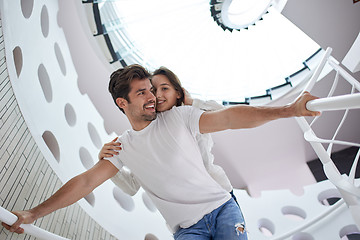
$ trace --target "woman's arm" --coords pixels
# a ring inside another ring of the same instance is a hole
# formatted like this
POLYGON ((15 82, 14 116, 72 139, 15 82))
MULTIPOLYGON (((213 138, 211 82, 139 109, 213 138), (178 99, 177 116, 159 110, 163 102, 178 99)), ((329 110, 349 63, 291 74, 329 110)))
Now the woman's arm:
POLYGON ((122 168, 116 175, 111 178, 111 181, 124 192, 129 195, 132 196, 133 196, 137 193, 140 188, 140 184, 139 183, 129 169, 122 168))
POLYGON ((118 150, 119 152, 122 148, 121 147, 121 143, 117 141, 118 137, 117 137, 110 142, 104 144, 101 150, 98 155, 98 159, 101 160, 105 158, 109 158, 115 156, 113 155, 118 155, 118 150))
MULTIPOLYGON (((116 173, 116 175, 111 178, 112 182, 124 192, 130 195, 131 196, 135 195, 138 191, 140 187, 140 185, 130 170, 123 168, 116 173)), ((99 156, 99 160, 101 160, 105 158, 109 158, 119 154, 118 152, 123 149, 119 146, 121 146, 121 143, 117 141, 118 137, 114 138, 111 142, 104 144, 104 145, 99 153, 98 158, 99 156)))
POLYGON ((220 104, 213 100, 202 100, 194 98, 192 98, 190 93, 185 89, 183 87, 184 95, 184 104, 187 105, 192 105, 192 106, 200 109, 206 111, 213 111, 225 108, 226 107, 221 104, 220 104))

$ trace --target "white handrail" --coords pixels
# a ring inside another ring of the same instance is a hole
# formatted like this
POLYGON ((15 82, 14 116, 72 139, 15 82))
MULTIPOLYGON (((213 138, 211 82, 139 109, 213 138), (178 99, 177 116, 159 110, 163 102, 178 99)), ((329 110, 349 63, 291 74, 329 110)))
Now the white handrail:
MULTIPOLYGON (((39 239, 48 240, 71 240, 49 232, 45 230, 31 224, 22 224, 19 226, 23 228, 25 233, 33 236, 39 239)), ((17 216, 8 211, 2 207, 0 205, 0 221, 1 221, 9 225, 11 225, 16 222, 17 218, 17 216)))
POLYGON ((306 104, 306 108, 309 110, 314 111, 327 111, 340 110, 351 109, 360 108, 360 93, 356 93, 354 94, 350 94, 325 98, 318 99, 310 101, 306 104))
POLYGON ((351 84, 354 85, 356 89, 360 91, 360 83, 352 76, 346 71, 342 68, 341 68, 335 59, 331 56, 329 56, 328 61, 329 65, 336 71, 340 73, 344 78, 346 80, 351 84))
POLYGON ((310 227, 319 222, 320 220, 333 213, 340 209, 340 210, 345 206, 344 201, 345 200, 341 199, 333 205, 329 207, 329 209, 301 225, 289 231, 284 233, 279 236, 275 236, 272 240, 283 240, 288 238, 292 236, 296 233, 299 232, 303 231, 309 227, 310 227))
POLYGON ((324 55, 319 64, 315 70, 311 78, 308 82, 303 91, 308 91, 310 92, 313 87, 314 86, 322 71, 328 59, 331 54, 332 50, 332 48, 328 47, 326 50, 324 55))
MULTIPOLYGON (((313 111, 322 111, 345 110, 344 115, 332 139, 331 140, 321 139, 317 137, 311 128, 311 126, 317 119, 316 117, 310 125, 303 117, 296 118, 297 121, 304 134, 304 137, 311 145, 322 163, 325 174, 330 181, 332 183, 337 187, 353 218, 356 225, 360 228, 360 206, 359 202, 360 194, 360 190, 354 183, 352 176, 354 175, 353 170, 357 165, 359 156, 359 153, 357 154, 350 173, 351 178, 347 178, 341 174, 332 160, 329 153, 325 149, 322 143, 329 143, 329 150, 332 146, 332 144, 344 144, 352 146, 360 147, 360 144, 336 140, 335 138, 347 115, 349 109, 360 109, 360 93, 354 93, 355 88, 360 92, 360 83, 342 68, 340 67, 338 63, 330 54, 332 50, 328 48, 313 76, 303 91, 311 91, 326 62, 336 71, 335 81, 327 97, 310 101, 306 105, 306 109, 313 111), (336 96, 331 96, 333 93, 338 80, 339 73, 352 87, 351 94, 336 96)), ((289 236, 290 233, 285 236, 289 236)))

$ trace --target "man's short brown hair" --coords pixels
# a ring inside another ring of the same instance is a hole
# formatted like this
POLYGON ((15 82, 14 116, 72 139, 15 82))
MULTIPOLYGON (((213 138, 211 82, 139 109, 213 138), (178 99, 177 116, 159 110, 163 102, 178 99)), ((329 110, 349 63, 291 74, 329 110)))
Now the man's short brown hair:
MULTIPOLYGON (((129 97, 129 92, 131 91, 130 86, 131 82, 136 79, 139 80, 150 78, 151 75, 145 68, 138 64, 133 64, 117 70, 112 73, 110 77, 110 80, 108 89, 111 94, 116 105, 116 99, 119 98, 123 98, 130 102, 129 97)), ((123 109, 119 107, 120 110, 124 113, 123 109)))

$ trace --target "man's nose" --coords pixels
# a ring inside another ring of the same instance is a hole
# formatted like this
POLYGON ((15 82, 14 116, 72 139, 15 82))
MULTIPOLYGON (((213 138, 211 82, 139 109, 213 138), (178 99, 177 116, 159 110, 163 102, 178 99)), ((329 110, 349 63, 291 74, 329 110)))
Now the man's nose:
POLYGON ((150 91, 149 90, 148 97, 149 101, 150 99, 154 99, 152 100, 156 99, 156 97, 154 93, 150 91))

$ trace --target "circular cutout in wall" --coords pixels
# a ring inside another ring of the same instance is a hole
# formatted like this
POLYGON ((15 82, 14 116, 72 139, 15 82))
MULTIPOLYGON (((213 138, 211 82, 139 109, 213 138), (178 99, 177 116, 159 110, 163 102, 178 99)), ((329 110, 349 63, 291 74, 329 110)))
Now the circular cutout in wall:
POLYGON ((67 122, 69 126, 73 127, 76 123, 76 114, 74 109, 71 104, 67 103, 65 106, 64 111, 65 117, 67 122))
POLYGON ((330 206, 334 204, 341 199, 341 195, 339 191, 338 190, 334 188, 335 189, 328 189, 323 191, 318 194, 318 200, 321 204, 326 206, 330 206))
POLYGON ((16 46, 13 50, 13 56, 15 68, 17 75, 18 78, 22 70, 23 62, 22 50, 21 49, 19 46, 16 46))
POLYGON ((145 205, 148 209, 149 211, 154 212, 157 210, 156 206, 155 206, 150 198, 146 192, 143 192, 142 197, 143 201, 145 205))
POLYGON ((83 147, 81 147, 79 151, 79 153, 80 159, 83 165, 87 170, 93 167, 94 166, 94 162, 92 157, 91 156, 91 155, 87 149, 83 147))
POLYGON ((92 192, 83 198, 86 200, 93 208, 95 205, 95 196, 92 192))
POLYGON ((339 232, 339 236, 341 240, 358 239, 360 239, 360 232, 358 228, 355 224, 350 224, 352 225, 347 225, 342 228, 339 232))
POLYGON ((99 135, 95 127, 92 123, 89 122, 88 125, 88 131, 91 139, 94 145, 99 149, 102 147, 102 143, 99 135))
POLYGON ((48 36, 49 32, 49 18, 48 11, 45 5, 42 7, 41 14, 41 27, 42 33, 45 38, 48 36))
POLYGON ((43 93, 45 98, 47 102, 51 102, 52 100, 52 89, 51 85, 50 78, 44 65, 42 64, 41 63, 38 69, 38 77, 43 93))
POLYGON ((154 234, 148 233, 147 235, 146 233, 144 240, 159 240, 154 234))
POLYGON ((261 233, 263 233, 264 236, 266 236, 270 237, 274 235, 275 231, 275 226, 271 220, 263 218, 258 221, 258 227, 261 233))
POLYGON ((294 206, 284 206, 281 211, 282 211, 282 214, 288 218, 294 220, 302 220, 306 219, 306 212, 302 209, 298 207, 294 206))
POLYGON ((124 210, 129 211, 129 212, 134 210, 135 206, 134 200, 128 195, 124 193, 121 189, 115 186, 113 190, 113 195, 116 201, 124 210))
POLYGON ((34 0, 21 0, 21 7, 22 13, 25 18, 29 18, 31 15, 33 10, 34 0))
POLYGON ((51 152, 54 157, 57 161, 58 162, 60 162, 60 152, 59 145, 56 139, 56 138, 51 131, 45 131, 42 135, 42 137, 45 143, 51 152))
POLYGON ((61 71, 64 76, 66 75, 66 67, 64 59, 60 48, 58 44, 56 43, 55 42, 54 48, 55 54, 61 71))

